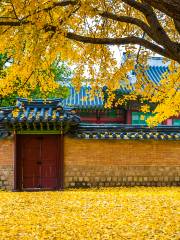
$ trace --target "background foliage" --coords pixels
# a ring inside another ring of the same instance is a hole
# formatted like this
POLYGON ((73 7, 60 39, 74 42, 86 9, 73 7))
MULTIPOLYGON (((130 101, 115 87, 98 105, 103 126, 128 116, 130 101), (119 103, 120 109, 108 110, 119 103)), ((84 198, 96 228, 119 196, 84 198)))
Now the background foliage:
MULTIPOLYGON (((45 99, 50 98, 48 99, 57 98, 66 98, 69 94, 69 90, 67 86, 71 84, 72 71, 67 65, 64 61, 63 63, 58 57, 52 64, 51 66, 51 70, 54 75, 54 81, 58 83, 58 87, 53 90, 48 91, 44 92, 42 91, 40 86, 37 84, 35 88, 31 89, 29 89, 29 98, 32 99, 45 99)), ((15 105, 16 100, 19 96, 17 91, 13 91, 11 95, 1 98, 0 102, 0 106, 6 106, 15 105)), ((7 54, 0 54, 0 75, 1 77, 5 77, 7 73, 6 74, 7 63, 11 64, 12 59, 8 59, 8 58, 7 54)))
MULTIPOLYGON (((106 107, 111 107, 115 99, 114 91, 122 86, 125 86, 131 89, 131 85, 128 78, 128 73, 136 68, 137 79, 135 91, 128 98, 135 99, 139 94, 146 100, 158 104, 154 111, 155 115, 149 122, 150 125, 156 125, 169 117, 178 116, 180 112, 180 37, 180 12, 179 5, 177 0, 164 0, 160 1, 140 0, 136 1, 132 0, 66 0, 56 1, 42 0, 38 1, 30 0, 1 0, 0 5, 0 52, 7 52, 8 58, 13 59, 13 64, 7 69, 6 75, 1 78, 0 85, 0 94, 2 98, 11 96, 14 92, 23 97, 31 97, 31 93, 38 86, 40 91, 44 93, 52 92, 59 87, 55 80, 52 68, 52 64, 56 59, 59 54, 61 57, 62 61, 66 61, 71 65, 76 66, 72 81, 77 90, 84 84, 90 84, 92 88, 91 94, 97 95, 101 95, 103 86, 108 86, 108 100, 106 107), (165 61, 170 60, 169 68, 169 72, 163 75, 159 85, 152 84, 148 79, 144 78, 143 71, 149 67, 147 63, 149 56, 155 53, 159 54, 164 57, 165 61), (114 57, 112 46, 124 47, 128 58, 123 62, 114 57), (84 81, 88 77, 88 81, 84 81)), ((117 101, 119 105, 128 99, 127 95, 124 100, 117 101)))

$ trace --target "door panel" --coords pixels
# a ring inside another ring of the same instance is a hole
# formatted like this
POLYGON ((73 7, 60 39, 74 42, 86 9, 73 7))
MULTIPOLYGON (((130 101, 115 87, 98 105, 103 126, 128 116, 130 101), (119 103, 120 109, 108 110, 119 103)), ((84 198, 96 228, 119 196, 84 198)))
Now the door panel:
POLYGON ((22 186, 24 188, 36 188, 38 185, 38 169, 37 162, 39 158, 40 160, 40 150, 39 152, 41 142, 40 141, 38 138, 29 136, 23 136, 21 139, 21 148, 22 168, 22 175, 23 179, 22 186))
POLYGON ((17 139, 17 164, 22 166, 20 167, 18 166, 19 171, 16 172, 21 176, 17 180, 22 182, 17 184, 17 185, 24 189, 30 188, 31 189, 35 189, 39 188, 46 189, 53 189, 58 188, 59 183, 61 179, 60 178, 59 174, 62 170, 62 168, 60 172, 60 153, 59 144, 60 140, 59 135, 19 135, 17 139))
POLYGON ((41 184, 47 188, 51 188, 51 186, 57 186, 58 184, 57 179, 58 181, 58 174, 57 170, 58 164, 58 153, 59 153, 58 149, 58 145, 59 141, 58 140, 58 136, 52 135, 47 136, 49 137, 44 137, 42 141, 42 163, 40 167, 41 175, 41 184))

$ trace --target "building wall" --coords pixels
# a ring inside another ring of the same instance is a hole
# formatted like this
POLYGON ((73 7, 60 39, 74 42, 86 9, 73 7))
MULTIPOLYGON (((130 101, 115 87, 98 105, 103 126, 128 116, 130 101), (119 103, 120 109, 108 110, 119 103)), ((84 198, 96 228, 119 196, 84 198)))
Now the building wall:
POLYGON ((155 186, 176 185, 180 185, 180 141, 165 141, 145 140, 141 141, 135 140, 88 140, 65 137, 64 146, 64 158, 65 170, 64 175, 65 187, 96 186, 131 186, 138 185, 155 186))
MULTIPOLYGON (((138 185, 155 186, 176 185, 180 185, 180 141, 165 141, 145 140, 141 141, 135 140, 88 140, 65 137, 64 142, 64 179, 65 187, 80 187, 103 186, 131 186, 138 185)), ((14 186, 14 139, 0 139, 0 188, 13 190, 14 186)))
POLYGON ((14 140, 11 138, 7 138, 9 139, 0 139, 0 189, 4 189, 11 190, 14 188, 14 140))

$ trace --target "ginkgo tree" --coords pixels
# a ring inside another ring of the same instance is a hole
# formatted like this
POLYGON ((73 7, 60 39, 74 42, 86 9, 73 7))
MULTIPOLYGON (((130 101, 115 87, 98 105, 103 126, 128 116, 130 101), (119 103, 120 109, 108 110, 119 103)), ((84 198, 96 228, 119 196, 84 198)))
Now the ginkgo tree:
MULTIPOLYGON (((64 62, 61 61, 60 57, 57 57, 55 61, 52 64, 50 69, 54 76, 54 81, 58 83, 58 87, 55 89, 44 92, 43 92, 38 84, 36 84, 36 87, 32 89, 29 89, 28 96, 29 100, 38 99, 44 99, 61 98, 65 98, 69 96, 69 89, 68 87, 71 83, 71 77, 73 73, 72 69, 64 62)), ((11 106, 15 105, 17 100, 19 96, 17 91, 16 90, 22 86, 17 86, 19 87, 14 88, 13 92, 9 95, 0 98, 0 106, 4 107, 7 106, 11 106)), ((7 73, 6 69, 8 65, 12 63, 12 59, 11 59, 6 55, 8 54, 0 54, 0 77, 3 78, 5 77, 7 73)))
MULTIPOLYGON (((177 0, 163 0, 161 1, 153 0, 56 0, 52 1, 48 0, 1 0, 0 5, 0 52, 6 53, 9 58, 13 59, 13 63, 9 67, 5 69, 6 73, 1 79, 0 84, 0 93, 1 97, 10 96, 14 90, 22 97, 29 97, 30 91, 38 85, 42 92, 52 91, 58 87, 58 83, 54 81, 54 74, 51 70, 51 65, 59 53, 63 61, 67 61, 76 67, 73 77, 73 83, 78 90, 81 85, 86 83, 84 79, 88 77, 87 84, 90 84, 92 88, 91 94, 101 94, 102 86, 107 86, 109 97, 105 107, 111 107, 116 97, 114 91, 121 86, 125 86, 131 89, 131 94, 117 99, 117 106, 130 99, 136 100, 139 95, 141 95, 142 102, 152 102, 157 104, 154 110, 155 116, 149 119, 149 124, 153 126, 169 117, 178 116, 180 112, 180 21, 180 7, 177 0), (159 85, 155 85, 145 77, 144 71, 148 68, 147 60, 154 52, 164 57, 165 61, 170 60, 169 71, 163 75, 159 85), (126 61, 120 63, 114 55, 111 46, 121 46, 125 46, 127 56, 126 61), (135 69, 137 80, 132 88, 127 75, 130 71, 135 69)), ((150 111, 148 105, 144 105, 141 110, 150 111)))

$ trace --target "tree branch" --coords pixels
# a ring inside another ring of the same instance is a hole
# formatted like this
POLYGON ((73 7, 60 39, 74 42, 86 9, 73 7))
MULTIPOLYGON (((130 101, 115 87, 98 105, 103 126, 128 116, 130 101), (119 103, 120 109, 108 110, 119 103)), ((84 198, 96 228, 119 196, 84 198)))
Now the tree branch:
POLYGON ((50 6, 43 9, 43 11, 47 11, 51 10, 56 7, 63 6, 73 5, 71 6, 78 4, 78 0, 64 0, 60 2, 55 2, 50 6))
POLYGON ((17 20, 19 20, 18 16, 17 15, 14 5, 11 0, 10 3, 13 9, 14 14, 17 20))
MULTIPOLYGON (((138 50, 136 60, 136 64, 139 64, 139 57, 141 49, 142 46, 140 45, 138 50)), ((145 32, 143 32, 142 38, 143 40, 145 36, 145 32)))
POLYGON ((144 2, 148 3, 148 4, 157 9, 166 14, 172 18, 180 22, 180 1, 178 0, 160 0, 162 1, 156 0, 144 0, 144 2))
POLYGON ((30 23, 30 21, 1 21, 0 24, 0 26, 21 26, 21 25, 30 23))
MULTIPOLYGON (((28 15, 23 17, 22 19, 18 19, 22 24, 27 23, 22 21, 24 21, 24 20, 33 15, 41 12, 42 11, 49 11, 56 7, 64 7, 69 5, 73 6, 77 4, 78 4, 78 0, 64 0, 60 2, 53 2, 51 6, 40 9, 28 15)), ((0 22, 0 26, 19 26, 18 23, 14 22, 5 22, 5 25, 3 25, 3 22, 0 22)), ((15 11, 14 7, 12 4, 13 11, 15 11)), ((17 18, 18 18, 16 14, 15 14, 17 18)))
MULTIPOLYGON (((148 23, 150 26, 155 40, 158 44, 163 46, 169 53, 169 57, 170 55, 172 59, 173 55, 176 55, 178 60, 175 60, 179 62, 180 60, 180 47, 178 43, 171 41, 171 40, 163 28, 158 20, 156 15, 151 5, 151 1, 146 0, 142 0, 142 3, 132 0, 121 0, 125 3, 139 11, 143 13, 146 18, 148 23), (149 4, 147 3, 148 1, 149 3, 149 4)), ((165 1, 167 0, 162 0, 165 1)), ((177 0, 173 0, 175 1, 177 0)))
POLYGON ((98 13, 100 16, 106 18, 117 21, 122 22, 133 24, 141 28, 142 30, 143 31, 147 33, 147 35, 149 35, 152 39, 152 34, 151 29, 146 23, 139 19, 127 16, 119 16, 115 14, 108 12, 104 12, 102 13, 98 13))
POLYGON ((148 9, 146 5, 142 3, 138 2, 134 0, 122 0, 122 2, 123 2, 134 8, 139 11, 145 14, 149 13, 148 12, 148 9))
POLYGON ((146 24, 146 23, 139 19, 127 16, 118 16, 112 13, 108 12, 102 12, 104 13, 99 13, 100 16, 117 21, 124 22, 136 25, 137 26, 142 29, 142 31, 146 33, 151 39, 161 45, 163 45, 162 43, 157 36, 157 34, 154 34, 154 33, 149 26, 149 25, 146 24))
POLYGON ((180 34, 180 21, 174 20, 174 23, 175 27, 179 34, 180 34))
POLYGON ((27 78, 25 82, 24 81, 23 85, 19 86, 16 90, 16 93, 18 91, 25 86, 33 74, 34 73, 34 69, 27 78))
MULTIPOLYGON (((141 45, 148 49, 157 53, 165 57, 169 58, 171 57, 167 51, 159 46, 152 43, 144 39, 137 37, 132 36, 123 38, 95 38, 78 35, 77 34, 68 32, 66 35, 67 38, 73 40, 80 42, 87 43, 96 44, 113 45, 117 45, 134 44, 141 45)), ((176 60, 177 62, 177 59, 173 59, 176 60)))
POLYGON ((64 7, 69 5, 73 6, 77 4, 78 4, 78 0, 64 0, 60 2, 53 2, 51 6, 43 8, 33 12, 33 13, 30 14, 22 18, 22 20, 24 20, 33 15, 39 13, 43 11, 47 11, 47 12, 57 7, 64 7))

